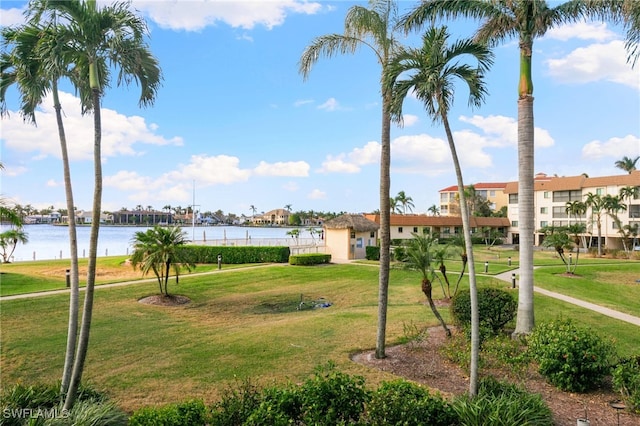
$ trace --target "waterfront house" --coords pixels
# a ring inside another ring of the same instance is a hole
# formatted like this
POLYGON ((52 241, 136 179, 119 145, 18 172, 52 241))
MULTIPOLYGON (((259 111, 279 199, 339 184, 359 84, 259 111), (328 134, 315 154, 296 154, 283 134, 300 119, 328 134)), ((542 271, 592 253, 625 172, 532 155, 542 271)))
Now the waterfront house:
POLYGON ((369 220, 363 214, 344 214, 328 221, 324 222, 324 233, 326 252, 332 256, 332 260, 345 260, 364 259, 366 256, 366 246, 377 246, 379 225, 373 221, 369 220))

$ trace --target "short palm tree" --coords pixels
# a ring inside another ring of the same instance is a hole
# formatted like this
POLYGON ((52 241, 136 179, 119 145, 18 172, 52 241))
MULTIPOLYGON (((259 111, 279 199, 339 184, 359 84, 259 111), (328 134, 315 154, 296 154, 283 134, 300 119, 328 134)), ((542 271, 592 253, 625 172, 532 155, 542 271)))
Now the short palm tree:
POLYGON ((448 118, 448 114, 453 102, 454 86, 456 80, 461 80, 469 89, 469 104, 478 107, 482 104, 486 93, 483 75, 493 63, 493 54, 487 47, 468 40, 458 41, 448 47, 448 36, 446 27, 428 29, 423 36, 421 49, 405 49, 389 67, 386 81, 392 91, 391 114, 397 120, 401 120, 403 100, 411 93, 423 103, 428 115, 435 123, 443 123, 452 158, 457 180, 464 240, 469 267, 469 275, 471 298, 472 338, 472 348, 470 394, 474 396, 477 392, 477 376, 479 345, 479 321, 477 305, 477 294, 471 235, 471 228, 462 175, 454 141, 448 118), (477 68, 461 62, 469 57, 478 63, 477 68))
POLYGON ((639 160, 640 160, 640 156, 638 156, 632 159, 632 158, 625 156, 620 160, 618 160, 614 163, 616 167, 629 173, 630 174, 637 169, 636 166, 639 160))
POLYGON ((168 284, 171 269, 173 269, 177 282, 182 266, 189 271, 196 266, 180 247, 189 242, 185 234, 180 227, 166 227, 156 226, 146 231, 136 232, 132 241, 134 250, 131 257, 131 261, 134 268, 139 266, 144 276, 152 271, 157 278, 161 295, 169 297, 168 284))
POLYGON ((585 205, 591 209, 591 222, 596 224, 597 230, 597 253, 598 257, 602 257, 602 246, 601 242, 602 228, 602 218, 605 212, 605 201, 601 195, 592 193, 591 192, 586 194, 585 205))
POLYGON ((428 208, 428 212, 433 216, 440 216, 440 210, 438 206, 434 204, 428 208))
POLYGON ((28 241, 28 234, 23 230, 25 229, 21 226, 12 228, 0 233, 0 248, 2 251, 1 255, 4 263, 11 263, 11 258, 18 244, 26 244, 28 241))
POLYGON ((435 277, 435 272, 432 264, 434 259, 431 251, 433 244, 438 242, 430 235, 420 235, 413 233, 413 237, 408 243, 405 252, 405 257, 402 259, 407 268, 419 271, 422 277, 421 284, 421 288, 433 313, 444 329, 447 337, 451 337, 451 332, 439 312, 433 300, 432 291, 432 284, 435 277))
POLYGON ((369 0, 369 9, 358 5, 350 8, 345 19, 344 34, 329 34, 315 38, 302 54, 299 63, 299 71, 306 79, 313 66, 321 56, 332 57, 338 54, 352 54, 362 47, 369 49, 373 52, 381 68, 382 116, 380 174, 380 261, 378 308, 378 327, 376 341, 376 358, 385 358, 385 345, 390 259, 390 167, 391 149, 390 134, 391 120, 389 111, 390 101, 390 93, 382 84, 382 79, 399 46, 396 34, 397 22, 397 5, 395 0, 369 0))
POLYGON ((581 221, 582 216, 586 214, 587 210, 587 206, 585 202, 576 199, 575 201, 567 202, 565 206, 565 210, 568 215, 574 217, 575 222, 569 224, 568 229, 569 233, 573 235, 573 239, 576 249, 576 258, 572 273, 577 267, 579 259, 581 234, 583 236, 586 231, 586 224, 581 221))

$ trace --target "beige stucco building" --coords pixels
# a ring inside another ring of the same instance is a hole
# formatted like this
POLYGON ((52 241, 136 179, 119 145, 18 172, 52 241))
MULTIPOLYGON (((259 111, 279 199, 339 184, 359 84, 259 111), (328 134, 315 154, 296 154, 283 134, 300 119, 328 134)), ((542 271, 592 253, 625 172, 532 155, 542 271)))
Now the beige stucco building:
POLYGON ((377 246, 379 224, 367 219, 361 214, 346 214, 337 217, 324 223, 324 232, 326 252, 332 256, 332 260, 345 260, 364 259, 366 256, 366 246, 377 246))

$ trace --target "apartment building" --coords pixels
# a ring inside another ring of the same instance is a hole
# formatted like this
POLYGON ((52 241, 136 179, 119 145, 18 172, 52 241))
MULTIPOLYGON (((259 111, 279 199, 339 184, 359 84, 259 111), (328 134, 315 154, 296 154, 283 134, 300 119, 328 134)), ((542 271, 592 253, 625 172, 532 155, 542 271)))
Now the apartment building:
MULTIPOLYGON (((473 185, 476 195, 483 198, 489 202, 492 210, 498 210, 508 205, 508 196, 504 191, 507 183, 492 183, 480 182, 473 185)), ((440 203, 439 207, 441 216, 460 216, 460 209, 458 193, 458 186, 454 185, 443 189, 439 191, 440 199, 440 203)))
MULTIPOLYGON (((586 224, 587 230, 585 237, 589 247, 597 247, 599 243, 604 247, 615 249, 622 249, 622 239, 617 225, 610 215, 603 212, 600 216, 601 238, 598 242, 597 215, 590 206, 584 216, 576 218, 567 214, 566 209, 567 202, 580 201, 585 202, 589 193, 601 196, 618 196, 622 187, 640 187, 640 171, 634 171, 630 174, 589 178, 585 175, 564 177, 548 176, 542 173, 535 176, 534 189, 535 222, 536 226, 535 244, 540 245, 544 239, 544 234, 537 231, 546 226, 565 226, 578 221, 586 224)), ((508 198, 508 216, 510 225, 507 241, 514 244, 519 244, 518 215, 518 182, 508 182, 505 187, 504 192, 508 198)), ((616 213, 621 226, 640 224, 640 198, 637 193, 634 198, 622 200, 627 208, 616 213)))

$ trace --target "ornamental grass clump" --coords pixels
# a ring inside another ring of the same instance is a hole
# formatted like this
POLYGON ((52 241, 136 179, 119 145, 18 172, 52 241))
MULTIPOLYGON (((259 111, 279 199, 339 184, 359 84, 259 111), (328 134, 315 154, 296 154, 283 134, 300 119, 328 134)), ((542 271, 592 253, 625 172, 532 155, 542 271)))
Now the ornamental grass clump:
POLYGON ((610 373, 615 356, 615 350, 612 342, 604 339, 590 329, 576 326, 570 319, 558 319, 537 325, 528 339, 529 350, 538 363, 538 370, 550 383, 562 390, 574 392, 584 392, 598 387, 605 376, 610 373))

